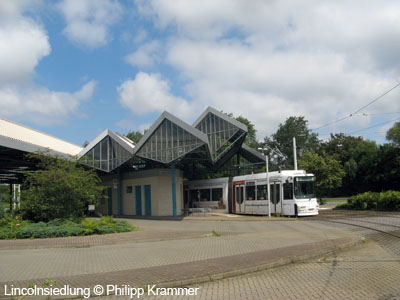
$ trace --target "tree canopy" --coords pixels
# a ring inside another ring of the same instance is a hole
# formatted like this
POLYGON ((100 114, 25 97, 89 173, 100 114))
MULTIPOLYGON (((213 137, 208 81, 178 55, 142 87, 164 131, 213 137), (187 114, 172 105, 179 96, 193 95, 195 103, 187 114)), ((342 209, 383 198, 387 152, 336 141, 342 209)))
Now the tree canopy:
POLYGON ((340 162, 334 156, 328 155, 323 151, 320 155, 313 150, 303 153, 299 161, 299 167, 304 170, 315 175, 317 179, 316 184, 316 191, 318 196, 327 195, 332 193, 336 189, 341 187, 343 178, 346 174, 342 167, 340 162))
POLYGON ((252 122, 246 118, 242 116, 241 116, 234 118, 238 121, 246 125, 248 129, 248 133, 244 142, 247 145, 254 149, 256 149, 259 147, 259 143, 257 141, 256 134, 257 130, 255 128, 254 124, 252 124, 252 122))
POLYGON ((278 149, 284 156, 284 158, 277 158, 277 163, 283 168, 290 169, 294 169, 293 144, 293 137, 296 137, 297 155, 301 156, 304 152, 318 148, 319 142, 318 135, 312 132, 308 127, 308 121, 302 116, 299 117, 291 116, 283 123, 279 124, 278 129, 270 138, 266 137, 265 142, 271 149, 278 149))
POLYGON ((26 173, 26 177, 23 185, 22 196, 24 200, 21 204, 21 210, 24 218, 34 221, 48 221, 58 218, 63 219, 78 218, 83 217, 88 204, 96 204, 103 197, 102 193, 104 188, 100 184, 100 179, 94 170, 87 170, 81 165, 76 160, 50 156, 43 153, 29 155, 30 159, 38 162, 39 170, 31 173, 26 173))
POLYGON ((390 141, 395 144, 395 145, 400 146, 400 122, 396 122, 387 132, 386 139, 390 141))
POLYGON ((143 134, 141 132, 137 131, 129 131, 125 136, 131 140, 135 143, 138 143, 143 136, 143 134))

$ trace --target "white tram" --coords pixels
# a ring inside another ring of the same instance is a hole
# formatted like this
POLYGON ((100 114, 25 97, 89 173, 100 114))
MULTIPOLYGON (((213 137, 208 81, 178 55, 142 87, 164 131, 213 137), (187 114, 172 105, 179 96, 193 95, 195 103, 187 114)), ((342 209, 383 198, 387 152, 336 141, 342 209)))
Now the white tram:
POLYGON ((285 170, 287 171, 273 172, 269 172, 270 196, 270 202, 268 201, 266 181, 266 173, 255 174, 226 178, 192 181, 185 184, 185 207, 212 208, 219 208, 237 214, 269 215, 269 203, 271 204, 270 213, 288 216, 309 216, 318 214, 319 207, 314 190, 314 186, 315 178, 313 174, 308 174, 304 171, 300 170, 285 170))

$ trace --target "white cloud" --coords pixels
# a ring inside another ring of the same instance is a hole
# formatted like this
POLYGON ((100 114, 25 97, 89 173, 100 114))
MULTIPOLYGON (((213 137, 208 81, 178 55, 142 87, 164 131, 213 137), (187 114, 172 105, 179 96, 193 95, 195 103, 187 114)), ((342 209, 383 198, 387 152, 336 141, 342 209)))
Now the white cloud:
POLYGON ((160 62, 161 56, 160 58, 161 52, 161 46, 160 42, 156 41, 152 41, 142 45, 134 52, 126 56, 125 59, 131 65, 140 67, 145 68, 153 67, 156 63, 160 62))
MULTIPOLYGON (((304 115, 310 122, 310 127, 316 127, 349 114, 395 85, 400 76, 400 68, 398 62, 400 58, 400 20, 397 13, 400 7, 397 1, 324 1, 318 0, 282 1, 208 0, 195 2, 182 0, 137 0, 136 4, 141 13, 152 18, 158 27, 170 32, 176 30, 166 46, 166 61, 178 72, 180 81, 185 83, 184 89, 191 98, 189 105, 204 108, 208 105, 249 118, 255 123, 261 137, 276 131, 277 125, 292 115, 304 115)), ((391 93, 375 104, 368 107, 367 112, 400 111, 400 89, 391 93)), ((355 117, 328 129, 348 132, 368 127, 372 118, 355 117)))
POLYGON ((159 74, 148 74, 143 72, 139 72, 134 80, 130 79, 125 81, 117 88, 119 95, 119 100, 122 104, 130 109, 135 115, 141 115, 153 112, 161 112, 165 110, 185 119, 190 119, 194 114, 194 107, 185 100, 181 98, 172 95, 170 91, 170 87, 167 81, 163 80, 159 74))
POLYGON ((28 17, 23 16, 22 12, 31 8, 31 5, 38 4, 38 1, 0 1, 0 85, 6 82, 24 81, 28 80, 34 71, 34 69, 42 58, 50 54, 51 50, 47 34, 40 24, 28 17))
POLYGON ((9 24, 3 24, 0 27, 0 60, 1 64, 0 71, 0 82, 12 82, 18 80, 26 80, 34 71, 34 69, 42 58, 50 54, 51 50, 47 35, 41 27, 31 20, 26 18, 21 19, 9 24))
POLYGON ((91 98, 96 84, 93 80, 84 85, 81 89, 73 93, 61 92, 52 91, 46 88, 33 86, 21 88, 4 87, 0 89, 0 111, 2 112, 2 116, 9 118, 22 118, 25 120, 29 120, 39 124, 48 124, 61 122, 71 114, 75 113, 81 103, 91 98))
POLYGON ((50 54, 51 48, 47 33, 38 21, 23 15, 29 9, 37 9, 34 5, 38 5, 41 1, 0 1, 0 108, 1 116, 15 119, 21 119, 33 121, 37 123, 46 124, 61 122, 71 114, 76 112, 80 104, 92 96, 96 83, 91 81, 84 85, 81 89, 74 93, 52 91, 46 88, 34 84, 32 78, 41 59, 50 54))
POLYGON ((122 13, 122 9, 119 3, 113 0, 81 0, 77 1, 73 0, 64 0, 59 4, 59 8, 66 20, 67 24, 64 30, 64 34, 73 42, 79 45, 82 45, 92 49, 103 46, 111 39, 109 27, 118 21, 122 13))

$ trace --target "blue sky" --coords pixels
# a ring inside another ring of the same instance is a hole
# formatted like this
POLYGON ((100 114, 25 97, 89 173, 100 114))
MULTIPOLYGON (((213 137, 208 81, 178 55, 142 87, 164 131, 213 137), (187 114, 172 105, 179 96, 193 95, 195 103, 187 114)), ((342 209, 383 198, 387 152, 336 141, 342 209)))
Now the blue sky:
MULTIPOLYGON (((180 0, 116 1, 112 0, 10 1, 0 1, 0 117, 24 124, 80 145, 86 140, 92 140, 106 128, 124 133, 133 130, 144 131, 165 109, 191 124, 207 106, 249 118, 255 125, 260 139, 275 132, 279 124, 290 116, 305 116, 311 128, 316 128, 351 114, 400 82, 400 2, 387 0, 324 1, 320 0, 278 1, 212 0, 196 1, 180 0)), ((325 140, 330 132, 353 133, 381 143, 385 142, 385 133, 400 116, 400 86, 350 118, 315 131, 325 140), (382 124, 367 130, 363 129, 382 124)))

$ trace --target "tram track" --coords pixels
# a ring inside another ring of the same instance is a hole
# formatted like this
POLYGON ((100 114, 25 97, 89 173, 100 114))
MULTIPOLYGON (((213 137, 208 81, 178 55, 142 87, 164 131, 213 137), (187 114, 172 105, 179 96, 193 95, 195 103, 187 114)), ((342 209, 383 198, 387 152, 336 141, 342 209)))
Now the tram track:
POLYGON ((394 237, 400 240, 400 214, 393 213, 379 212, 358 212, 354 213, 342 212, 333 213, 329 212, 324 212, 314 218, 311 220, 320 221, 348 225, 369 230, 394 237), (389 218, 394 219, 395 224, 382 223, 364 219, 369 218, 378 218, 376 217, 385 219, 389 218), (394 228, 394 230, 386 230, 382 227, 390 228, 388 227, 394 228), (364 224, 356 224, 359 223, 365 223, 370 224, 373 226, 368 226, 364 224))
POLYGON ((400 213, 376 212, 346 212, 324 212, 317 216, 312 218, 313 221, 321 222, 335 226, 343 227, 354 232, 354 233, 373 241, 391 253, 395 259, 400 258, 400 213), (382 222, 378 222, 380 217, 382 222))
MULTIPOLYGON (((353 226, 361 228, 370 230, 388 235, 400 239, 400 234, 394 234, 390 232, 375 228, 358 224, 357 224, 346 222, 336 220, 316 219, 315 220, 315 221, 319 221, 335 223, 353 226)), ((370 223, 383 226, 400 228, 399 226, 385 224, 373 222, 367 222, 370 223)), ((400 232, 400 230, 400 229, 398 231, 400 232)))

